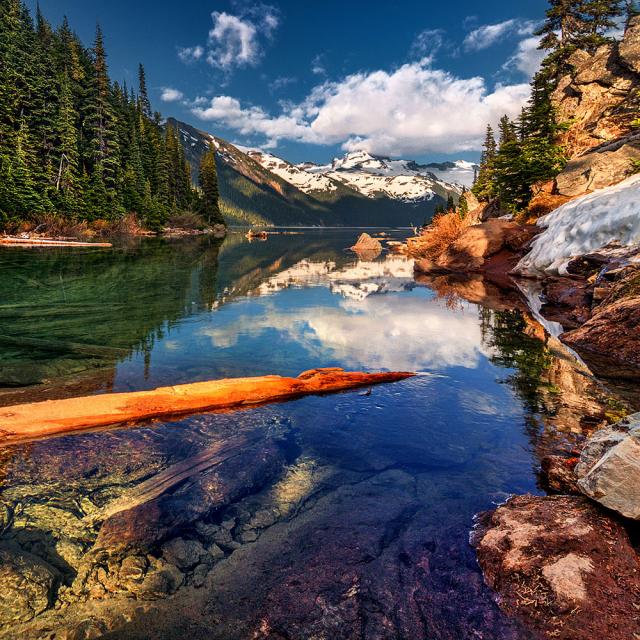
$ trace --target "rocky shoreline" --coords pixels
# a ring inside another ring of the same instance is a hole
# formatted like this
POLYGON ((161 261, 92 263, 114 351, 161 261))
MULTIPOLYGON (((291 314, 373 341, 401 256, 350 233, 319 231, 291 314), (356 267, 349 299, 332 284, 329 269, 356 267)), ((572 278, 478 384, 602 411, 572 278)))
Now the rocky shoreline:
MULTIPOLYGON (((614 640, 640 637, 640 559, 637 534, 640 511, 640 413, 609 426, 620 415, 615 410, 570 444, 554 442, 541 460, 541 483, 550 496, 515 496, 494 510, 480 514, 472 539, 487 584, 496 592, 498 605, 508 615, 522 623, 535 637, 585 640, 599 636, 614 640)), ((543 229, 501 218, 481 222, 481 212, 475 212, 477 223, 469 226, 445 249, 434 252, 428 229, 425 234, 408 240, 405 250, 415 261, 416 279, 434 288, 448 288, 465 299, 486 304, 505 298, 539 318, 548 327, 555 325, 559 340, 579 355, 591 374, 609 383, 631 385, 630 402, 638 411, 637 386, 640 376, 640 247, 615 244, 569 259, 559 272, 523 274, 520 265, 543 229)), ((589 425, 588 412, 583 426, 589 425)))

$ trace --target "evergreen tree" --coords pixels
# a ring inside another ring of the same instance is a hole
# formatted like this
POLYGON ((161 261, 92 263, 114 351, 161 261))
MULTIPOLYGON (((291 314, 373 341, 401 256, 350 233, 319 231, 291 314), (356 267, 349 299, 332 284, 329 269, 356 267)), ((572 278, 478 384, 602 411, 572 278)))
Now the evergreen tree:
POLYGON ((543 63, 543 72, 549 77, 557 80, 560 75, 568 71, 567 62, 572 53, 578 49, 593 53, 601 45, 613 41, 607 35, 607 31, 618 25, 616 20, 624 14, 623 2, 619 0, 550 0, 550 7, 546 13, 546 20, 534 34, 542 37, 539 48, 550 51, 543 63))
POLYGON ((38 8, 34 23, 22 0, 0 0, 0 224, 23 220, 42 213, 55 211, 74 219, 113 219, 127 211, 135 212, 149 228, 161 229, 170 211, 196 211, 203 205, 209 218, 219 221, 210 173, 205 171, 208 199, 200 198, 192 183, 191 170, 177 131, 172 127, 162 127, 160 114, 153 113, 148 94, 144 69, 141 64, 139 71, 140 93, 137 97, 126 87, 110 82, 102 33, 97 27, 94 47, 84 48, 65 17, 57 30, 53 30, 38 8))
POLYGON ((450 193, 449 192, 447 199, 446 210, 449 212, 455 211, 455 202, 452 194, 450 193))
POLYGON ((93 65, 89 88, 85 122, 87 134, 89 153, 89 169, 91 173, 100 172, 102 179, 96 182, 104 186, 109 200, 114 198, 119 164, 119 149, 115 129, 115 121, 111 99, 111 88, 107 70, 106 57, 102 32, 99 25, 96 30, 96 37, 93 52, 93 65))
POLYGON ((219 195, 217 178, 216 155, 215 145, 211 142, 209 149, 202 158, 199 171, 199 182, 202 192, 201 199, 200 212, 205 221, 210 225, 219 224, 223 222, 219 207, 219 195))
POLYGON ((487 127, 480 163, 480 168, 475 181, 472 191, 477 198, 481 200, 490 200, 494 195, 492 178, 493 164, 497 151, 497 146, 493 129, 489 124, 487 127))
POLYGON ((464 220, 467 216, 469 212, 469 208, 467 199, 464 190, 459 200, 458 207, 458 214, 460 219, 464 220))
POLYGON ((141 110, 143 115, 150 120, 152 119, 153 115, 152 113, 150 100, 148 94, 145 69, 142 64, 139 64, 139 101, 141 110))

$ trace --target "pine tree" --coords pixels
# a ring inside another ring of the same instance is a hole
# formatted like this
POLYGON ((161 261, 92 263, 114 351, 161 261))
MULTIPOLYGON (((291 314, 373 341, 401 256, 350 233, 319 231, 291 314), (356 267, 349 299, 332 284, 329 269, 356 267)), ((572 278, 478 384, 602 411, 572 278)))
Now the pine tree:
POLYGON ((446 209, 448 213, 449 212, 455 211, 455 202, 452 194, 450 193, 449 192, 447 199, 446 209))
POLYGON ((542 37, 539 48, 550 51, 542 65, 543 72, 550 78, 556 79, 568 71, 567 62, 572 53, 578 49, 593 53, 599 46, 612 42, 611 38, 607 35, 607 31, 616 26, 618 18, 624 14, 623 2, 619 0, 550 0, 550 7, 546 13, 546 20, 534 34, 542 37))
MULTIPOLYGON (((98 26, 93 49, 86 49, 65 19, 55 32, 38 8, 35 23, 22 0, 0 0, 0 225, 54 210, 70 218, 85 219, 116 218, 127 210, 135 211, 150 228, 161 229, 171 209, 180 212, 198 209, 202 202, 192 184, 191 170, 175 127, 162 127, 160 114, 152 114, 144 69, 140 67, 140 94, 138 98, 126 86, 121 87, 109 79, 102 33, 98 26)), ((212 196, 208 202, 207 215, 217 218, 212 196)))
POLYGON ((458 207, 458 214, 461 220, 464 220, 467 216, 469 212, 469 208, 467 199, 464 190, 459 200, 458 207))
POLYGON ((150 100, 148 94, 145 69, 142 64, 139 64, 139 101, 141 110, 143 115, 150 120, 153 118, 150 100))
POLYGON ((493 164, 497 151, 497 146, 493 129, 490 124, 487 127, 480 163, 480 168, 475 181, 472 191, 479 200, 490 200, 494 195, 492 179, 493 164))
POLYGON ((56 122, 55 164, 56 168, 56 191, 66 192, 74 189, 74 184, 79 165, 79 150, 78 129, 73 102, 71 82, 66 69, 59 80, 59 107, 56 122))
POLYGON ((88 101, 86 109, 85 125, 87 133, 90 172, 100 172, 101 179, 98 183, 103 185, 109 198, 114 197, 119 165, 119 151, 118 142, 116 138, 114 113, 111 102, 111 89, 107 71, 106 58, 102 33, 99 25, 96 30, 96 37, 93 52, 93 67, 90 82, 88 101))
POLYGON ((210 143, 209 149, 202 158, 199 171, 199 182, 202 192, 200 210, 202 216, 206 223, 210 225, 224 223, 219 208, 219 195, 217 178, 216 155, 216 150, 214 144, 210 143))

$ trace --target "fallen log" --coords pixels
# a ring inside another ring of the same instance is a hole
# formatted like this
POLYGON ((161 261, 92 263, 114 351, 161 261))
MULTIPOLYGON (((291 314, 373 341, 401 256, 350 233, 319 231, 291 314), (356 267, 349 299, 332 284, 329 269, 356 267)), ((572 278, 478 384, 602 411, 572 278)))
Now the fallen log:
POLYGON ((45 246, 50 247, 54 246, 69 247, 113 247, 112 243, 88 242, 52 239, 46 238, 23 238, 8 236, 0 236, 0 244, 6 245, 35 246, 45 246))
POLYGON ((235 455, 248 444, 248 439, 244 436, 238 436, 231 439, 218 442, 194 456, 169 467, 161 472, 144 481, 118 499, 107 505, 100 517, 105 520, 120 512, 132 509, 138 506, 149 502, 182 483, 187 479, 194 476, 215 466, 235 455))
POLYGON ((284 401, 307 395, 333 393, 350 389, 403 380, 416 374, 404 372, 367 373, 359 372, 347 372, 338 368, 308 370, 296 378, 273 376, 227 379, 160 388, 149 391, 98 395, 17 405, 0 408, 0 445, 97 427, 139 422, 150 419, 284 401))

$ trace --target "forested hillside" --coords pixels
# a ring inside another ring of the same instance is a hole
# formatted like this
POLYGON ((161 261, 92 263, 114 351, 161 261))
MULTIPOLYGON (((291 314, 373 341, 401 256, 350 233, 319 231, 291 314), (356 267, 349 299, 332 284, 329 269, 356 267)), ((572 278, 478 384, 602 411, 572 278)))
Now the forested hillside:
MULTIPOLYGON (((558 176, 573 153, 623 135, 640 127, 640 99, 634 76, 637 72, 632 63, 620 57, 621 34, 627 31, 631 20, 639 14, 635 0, 551 0, 545 19, 535 34, 541 38, 539 48, 547 52, 541 67, 533 79, 530 99, 516 122, 505 116, 500 121, 497 140, 491 125, 487 129, 479 174, 472 192, 482 201, 496 201, 502 209, 512 213, 524 212, 544 183, 558 176), (609 93, 608 103, 599 96, 587 94, 585 86, 590 83, 599 85, 603 93, 609 93), (593 133, 593 140, 579 148, 575 141, 593 133), (603 126, 605 121, 614 118, 615 130, 603 126), (560 110, 559 105, 567 100, 571 108, 560 110), (580 67, 585 67, 580 78, 580 67)), ((629 162, 628 174, 638 171, 638 163, 629 162)))
POLYGON ((133 212, 148 229, 160 229, 171 216, 185 212, 199 213, 207 224, 223 222, 218 209, 215 165, 203 166, 202 189, 193 188, 190 168, 175 130, 170 127, 161 127, 161 114, 152 112, 143 65, 139 66, 139 86, 135 88, 113 82, 109 77, 102 32, 98 26, 92 47, 84 46, 66 20, 55 30, 38 10, 34 20, 21 0, 0 0, 0 227, 27 221, 37 222, 47 215, 57 215, 68 221, 102 221, 114 223, 133 212))

